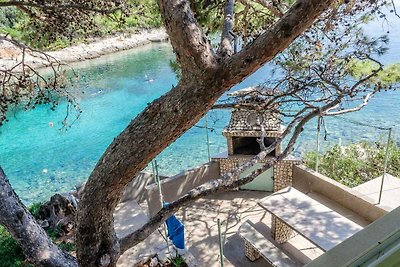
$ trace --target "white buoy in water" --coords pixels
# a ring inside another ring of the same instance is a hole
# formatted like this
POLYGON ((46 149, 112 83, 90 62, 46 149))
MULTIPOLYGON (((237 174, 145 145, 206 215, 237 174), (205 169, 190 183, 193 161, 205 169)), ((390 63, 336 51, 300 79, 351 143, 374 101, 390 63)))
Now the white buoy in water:
POLYGON ((47 169, 43 169, 42 172, 44 173, 48 173, 48 170, 47 169))

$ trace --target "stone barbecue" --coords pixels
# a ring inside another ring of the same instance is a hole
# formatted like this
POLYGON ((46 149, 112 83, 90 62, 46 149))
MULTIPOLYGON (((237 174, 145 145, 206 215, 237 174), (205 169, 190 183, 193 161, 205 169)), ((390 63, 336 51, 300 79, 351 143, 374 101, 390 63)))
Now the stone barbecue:
MULTIPOLYGON (((257 154, 261 152, 260 143, 263 142, 265 147, 267 147, 274 143, 278 137, 282 135, 284 129, 281 124, 278 106, 271 106, 274 108, 259 108, 268 100, 263 87, 257 86, 247 88, 233 92, 228 95, 233 101, 233 108, 230 121, 227 127, 222 132, 227 140, 227 152, 221 154, 213 158, 214 161, 218 161, 220 165, 220 171, 221 175, 234 169, 257 154)), ((273 151, 267 157, 276 157, 280 152, 280 145, 277 145, 273 151)), ((271 184, 270 191, 274 190, 271 184)), ((273 94, 273 91, 266 91, 273 94)))
MULTIPOLYGON (((227 140, 227 152, 222 153, 212 158, 213 161, 218 162, 221 176, 235 169, 262 151, 260 145, 262 140, 266 148, 274 143, 283 133, 284 129, 281 124, 281 120, 279 111, 279 107, 269 105, 268 109, 262 107, 262 103, 266 103, 275 92, 272 90, 268 90, 259 86, 251 87, 234 92, 228 95, 235 99, 229 124, 222 132, 227 140)), ((269 170, 261 174, 251 182, 238 188, 242 190, 258 190, 275 192, 281 189, 292 185, 292 168, 294 164, 300 163, 300 161, 291 156, 277 163, 269 170)), ((283 242, 291 236, 292 232, 288 226, 273 215, 272 222, 272 236, 279 242, 283 242)), ((267 157, 264 161, 277 156, 281 153, 279 143, 275 148, 267 157)), ((264 162, 259 162, 258 166, 264 162)), ((242 178, 242 175, 237 178, 242 178)))
MULTIPOLYGON (((266 147, 270 146, 282 133, 279 116, 275 115, 268 111, 262 111, 235 109, 232 113, 231 119, 229 125, 223 130, 223 134, 227 139, 228 155, 257 155, 260 151, 260 140, 262 135, 264 135, 263 142, 266 147)), ((280 152, 278 147, 270 154, 273 156, 280 152)))
MULTIPOLYGON (((223 130, 223 134, 227 139, 228 151, 228 155, 256 155, 261 151, 260 146, 261 138, 263 140, 265 147, 269 146, 282 134, 282 130, 280 120, 279 111, 276 106, 266 109, 259 109, 260 103, 264 103, 268 100, 260 97, 260 87, 251 87, 231 93, 227 96, 234 97, 236 105, 238 106, 233 109, 229 125, 223 130)), ((276 156, 280 151, 279 152, 279 145, 271 154, 271 156, 276 156)))

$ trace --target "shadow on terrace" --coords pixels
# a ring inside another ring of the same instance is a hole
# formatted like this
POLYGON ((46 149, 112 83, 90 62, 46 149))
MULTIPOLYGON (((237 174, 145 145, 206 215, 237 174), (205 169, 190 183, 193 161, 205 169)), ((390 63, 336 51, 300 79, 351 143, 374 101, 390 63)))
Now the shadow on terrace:
MULTIPOLYGON (((185 224, 185 240, 188 251, 196 260, 199 266, 220 266, 217 219, 221 219, 225 261, 225 266, 270 266, 263 258, 253 262, 246 258, 245 253, 244 241, 239 234, 239 228, 246 221, 251 221, 255 229, 267 239, 272 240, 271 233, 271 214, 259 205, 258 201, 272 194, 273 192, 248 190, 237 190, 201 199, 180 210, 176 215, 185 224)), ((364 227, 384 215, 393 208, 375 205, 375 200, 361 193, 302 166, 293 164, 291 172, 293 187, 332 210, 360 226, 364 227)), ((158 186, 149 179, 148 183, 142 191, 141 195, 126 195, 116 212, 116 226, 118 234, 122 236, 138 227, 147 220, 148 216, 157 212, 160 207, 158 186), (138 201, 143 211, 138 212, 138 201)), ((169 178, 161 180, 162 192, 166 201, 175 200, 188 190, 219 176, 219 162, 211 162, 169 178)), ((291 238, 280 246, 284 250, 302 264, 308 263, 325 252, 299 234, 294 232, 291 238)), ((161 233, 156 231, 146 240, 134 248, 126 252, 119 261, 120 266, 132 266, 132 263, 143 257, 154 254, 165 248, 165 242, 161 236, 161 233)), ((316 230, 322 235, 335 236, 335 233, 329 233, 320 228, 316 230)), ((293 205, 299 207, 302 203, 292 203, 293 205)), ((341 225, 335 225, 339 229, 341 225)))

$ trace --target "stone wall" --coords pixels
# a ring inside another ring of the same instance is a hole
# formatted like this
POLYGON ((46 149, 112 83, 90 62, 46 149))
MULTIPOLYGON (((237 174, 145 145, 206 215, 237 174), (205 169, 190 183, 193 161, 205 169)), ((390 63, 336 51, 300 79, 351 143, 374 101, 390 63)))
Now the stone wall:
POLYGON ((145 187, 150 184, 154 182, 153 174, 142 172, 125 187, 125 189, 121 198, 121 202, 129 201, 130 200, 134 200, 138 203, 140 203, 147 199, 147 191, 145 187))
POLYGON ((259 121, 263 126, 266 131, 272 131, 279 130, 280 124, 279 113, 272 113, 269 111, 241 110, 236 109, 232 111, 231 119, 227 128, 227 130, 244 131, 252 131, 254 130, 260 132, 262 127, 255 122, 259 121))
POLYGON ((241 165, 245 162, 251 158, 249 157, 229 157, 227 158, 213 158, 212 160, 213 162, 217 162, 219 165, 219 172, 220 176, 222 176, 231 171, 235 169, 241 165))
POLYGON ((299 163, 299 160, 295 160, 288 159, 290 160, 283 160, 279 162, 277 162, 274 166, 274 192, 276 192, 286 187, 294 185, 293 184, 293 167, 294 165, 299 163))
MULTIPOLYGON (((219 179, 219 167, 217 162, 210 162, 193 169, 189 169, 171 177, 160 176, 162 192, 165 201, 173 201, 177 199, 188 191, 200 185, 215 179, 219 179)), ((151 216, 157 213, 161 209, 161 205, 158 186, 154 181, 153 175, 148 173, 141 173, 126 186, 120 202, 124 202, 134 200, 138 203, 147 202, 148 208, 148 214, 151 216)))
POLYGON ((295 232, 285 223, 283 221, 272 215, 271 222, 271 236, 277 243, 281 244, 286 242, 295 235, 295 232))
MULTIPOLYGON (((293 185, 293 166, 300 163, 301 161, 297 159, 292 157, 288 157, 288 158, 276 163, 273 168, 274 168, 274 182, 273 191, 276 192, 286 187, 293 185)), ((214 161, 219 163, 219 170, 221 176, 235 169, 251 158, 252 157, 229 156, 225 156, 227 157, 213 158, 213 162, 214 161)), ((292 229, 283 222, 274 216, 272 216, 271 234, 274 239, 279 243, 283 243, 287 241, 293 234, 292 229)))
POLYGON ((388 213, 391 210, 376 205, 376 200, 370 198, 332 179, 305 167, 301 165, 297 165, 293 167, 293 184, 296 189, 306 194, 312 192, 320 194, 328 198, 342 206, 351 210, 367 220, 371 222, 374 221, 388 213))
MULTIPOLYGON (((177 175, 161 180, 161 187, 164 199, 164 201, 170 202, 176 200, 190 190, 198 186, 215 179, 219 178, 219 168, 217 162, 211 162, 203 165, 199 167, 193 169, 187 170, 177 175)), ((147 200, 149 215, 152 216, 156 214, 161 208, 161 205, 158 187, 157 184, 151 184, 146 186, 147 196, 147 200)))
MULTIPOLYGON (((276 163, 274 166, 274 193, 289 186, 293 186, 293 169, 294 165, 299 164, 300 160, 292 158, 289 158, 276 163)), ((283 243, 287 241, 292 237, 294 233, 292 229, 285 223, 281 220, 276 217, 277 216, 272 216, 271 230, 271 234, 274 239, 279 243, 283 243)))

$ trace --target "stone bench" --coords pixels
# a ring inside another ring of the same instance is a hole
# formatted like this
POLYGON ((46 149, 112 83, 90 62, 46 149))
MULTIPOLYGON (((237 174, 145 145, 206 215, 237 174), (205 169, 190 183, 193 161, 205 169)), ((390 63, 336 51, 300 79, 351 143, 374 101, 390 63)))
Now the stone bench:
POLYGON ((245 243, 245 255, 250 261, 254 261, 262 257, 273 266, 278 267, 295 267, 302 266, 302 264, 298 263, 293 260, 280 248, 269 240, 259 232, 251 225, 249 221, 244 222, 239 229, 240 236, 244 239, 245 243))

